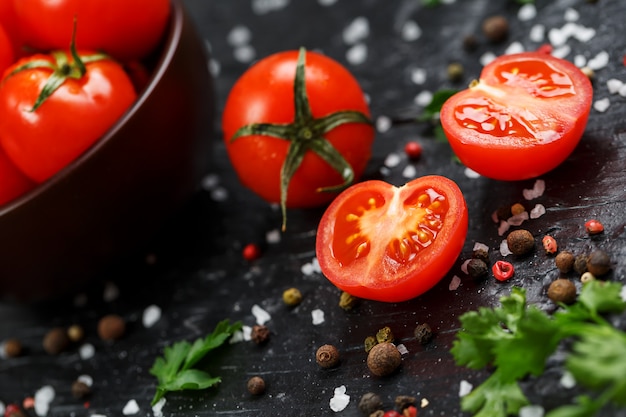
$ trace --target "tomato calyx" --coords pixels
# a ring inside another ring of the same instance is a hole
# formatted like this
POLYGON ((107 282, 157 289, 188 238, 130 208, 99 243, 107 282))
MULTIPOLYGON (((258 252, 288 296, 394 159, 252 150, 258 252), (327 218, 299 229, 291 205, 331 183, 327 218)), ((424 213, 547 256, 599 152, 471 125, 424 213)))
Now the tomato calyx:
POLYGON ((348 123, 357 123, 372 124, 370 118, 361 112, 350 110, 337 111, 318 118, 313 117, 306 89, 305 74, 306 49, 300 47, 294 81, 294 103, 295 115, 292 123, 255 123, 243 126, 230 138, 231 142, 243 136, 256 135, 268 136, 289 141, 290 143, 285 160, 281 168, 280 181, 280 202, 283 220, 282 230, 286 230, 286 212, 287 192, 290 181, 308 151, 312 151, 320 157, 342 176, 343 183, 318 188, 317 192, 333 192, 342 190, 351 185, 354 179, 354 171, 352 167, 341 154, 323 135, 339 126, 348 123))
POLYGON ((75 23, 70 48, 70 53, 73 61, 69 61, 66 51, 54 51, 50 54, 53 58, 54 63, 46 59, 36 59, 28 62, 16 68, 6 76, 7 78, 12 76, 19 72, 31 69, 47 68, 53 71, 50 76, 29 112, 34 112, 68 79, 74 79, 79 80, 84 76, 87 70, 85 64, 111 58, 107 55, 102 53, 97 53, 86 55, 79 55, 76 49, 75 41, 76 25, 75 23))

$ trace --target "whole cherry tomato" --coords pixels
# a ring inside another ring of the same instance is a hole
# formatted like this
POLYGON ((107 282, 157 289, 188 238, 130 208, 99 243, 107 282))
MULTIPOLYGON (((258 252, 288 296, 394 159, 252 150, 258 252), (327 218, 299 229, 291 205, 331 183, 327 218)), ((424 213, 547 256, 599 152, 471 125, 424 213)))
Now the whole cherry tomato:
POLYGON ((6 155, 4 151, 0 147, 0 205, 4 204, 25 193, 35 187, 35 183, 26 177, 12 162, 6 155))
POLYGON ((369 109, 364 95, 356 79, 339 63, 321 54, 302 50, 277 53, 261 60, 246 71, 233 87, 228 97, 223 114, 222 125, 228 155, 242 183, 269 202, 280 202, 284 212, 285 207, 310 207, 322 205, 337 195, 331 191, 340 190, 361 176, 370 158, 374 132, 369 117, 369 109))
POLYGON ((34 0, 12 0, 23 40, 29 47, 44 50, 67 49, 72 39, 74 19, 77 23, 76 44, 81 49, 103 51, 117 59, 123 61, 142 58, 154 50, 162 38, 168 23, 170 12, 170 0, 34 0))
MULTIPOLYGON (((9 40, 12 47, 13 54, 20 55, 22 46, 21 39, 19 33, 19 29, 13 5, 13 0, 0 0, 0 24, 9 40)), ((0 54, 2 54, 2 50, 0 50, 0 54)))
POLYGON ((352 186, 343 192, 329 205, 320 222, 317 233, 316 252, 322 273, 337 287, 357 297, 381 301, 394 302, 404 301, 416 297, 433 287, 450 269, 456 261, 464 245, 468 227, 468 213, 464 198, 456 183, 442 176, 423 176, 398 187, 379 180, 365 181, 352 186))
POLYGON ((13 48, 11 44, 9 37, 2 26, 0 24, 0 76, 14 61, 14 57, 13 48))
POLYGON ((83 61, 82 69, 69 52, 56 52, 49 55, 37 54, 20 60, 8 69, 0 85, 0 141, 5 151, 18 168, 34 181, 42 183, 82 153, 105 133, 123 114, 135 100, 136 94, 133 85, 121 65, 103 55, 86 52, 79 53, 83 61))
POLYGON ((563 162, 577 146, 583 134, 591 107, 593 90, 589 80, 573 63, 539 52, 527 52, 500 56, 484 68, 479 81, 448 99, 443 105, 440 115, 442 126, 455 153, 466 166, 487 177, 504 180, 521 180, 539 176, 553 169, 563 162))

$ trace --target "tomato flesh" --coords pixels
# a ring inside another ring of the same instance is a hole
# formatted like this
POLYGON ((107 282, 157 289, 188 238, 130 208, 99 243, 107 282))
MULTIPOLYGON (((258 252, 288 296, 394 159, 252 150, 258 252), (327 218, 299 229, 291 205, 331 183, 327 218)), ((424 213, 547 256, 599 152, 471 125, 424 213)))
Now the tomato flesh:
POLYGON ((321 269, 325 276, 339 288, 357 297, 383 301, 403 301, 418 296, 434 286, 450 269, 458 257, 463 246, 467 230, 467 208, 461 192, 453 181, 439 176, 427 176, 412 181, 399 188, 381 181, 368 181, 354 185, 337 197, 324 213, 318 230, 316 250, 321 269))
POLYGON ((591 106, 592 88, 588 78, 576 67, 567 61, 536 52, 500 56, 484 68, 479 81, 446 101, 441 112, 442 126, 451 146, 461 161, 470 168, 487 177, 504 180, 519 180, 535 177, 550 171, 564 161, 578 144, 584 131, 591 106))

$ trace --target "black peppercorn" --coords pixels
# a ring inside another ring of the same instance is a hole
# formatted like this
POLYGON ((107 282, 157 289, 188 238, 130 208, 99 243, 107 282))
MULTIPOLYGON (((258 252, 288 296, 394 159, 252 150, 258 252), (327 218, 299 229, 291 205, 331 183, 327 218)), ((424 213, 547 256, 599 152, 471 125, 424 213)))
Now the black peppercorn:
POLYGON ((576 256, 573 267, 575 272, 578 274, 582 275, 583 273, 587 272, 587 264, 588 256, 584 254, 583 254, 576 256))
POLYGON ((421 323, 416 327, 414 331, 414 335, 417 341, 421 344, 427 344, 432 339, 433 335, 432 330, 429 324, 425 323, 421 323))
POLYGON ((77 399, 81 399, 85 398, 90 395, 91 391, 91 388, 85 382, 78 380, 77 380, 72 383, 71 390, 73 397, 77 399))
POLYGON ((410 406, 415 406, 416 404, 416 398, 411 396, 401 395, 400 395, 395 398, 395 404, 397 409, 402 410, 410 406))
POLYGON ((383 403, 380 396, 372 392, 368 392, 363 395, 360 400, 358 406, 359 410, 366 416, 370 416, 373 413, 377 411, 382 409, 383 403))
POLYGON ((610 271, 611 267, 611 261, 609 255, 605 252, 601 250, 594 250, 589 256, 587 260, 586 265, 587 271, 597 277, 604 275, 610 271))
POLYGON ((23 351, 23 348, 21 343, 18 339, 12 338, 7 340, 4 343, 4 351, 6 356, 9 357, 17 357, 21 355, 23 351))
POLYGON ((376 344, 369 352, 367 359, 367 365, 370 371, 376 376, 386 376, 392 374, 401 364, 402 360, 400 352, 394 344, 387 342, 376 344))
POLYGON ((483 260, 474 258, 470 259, 467 265, 467 270, 470 277, 474 279, 477 279, 487 275, 489 270, 487 264, 483 260))
POLYGON ((266 343, 269 339, 270 335, 270 332, 267 326, 263 325, 253 325, 251 332, 251 340, 258 345, 266 343))
POLYGON ((504 40, 508 36, 509 26, 508 20, 504 16, 499 15, 486 18, 483 23, 482 28, 484 34, 487 39, 493 42, 500 42, 504 40))

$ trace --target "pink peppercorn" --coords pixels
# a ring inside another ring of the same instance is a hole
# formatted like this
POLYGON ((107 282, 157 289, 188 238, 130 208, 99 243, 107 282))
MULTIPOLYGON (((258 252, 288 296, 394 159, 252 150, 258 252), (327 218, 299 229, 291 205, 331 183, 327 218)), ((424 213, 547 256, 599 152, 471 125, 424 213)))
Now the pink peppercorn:
POLYGON ((492 270, 495 278, 500 281, 505 281, 513 277, 514 273, 514 266, 510 263, 506 261, 499 260, 493 265, 492 270))

